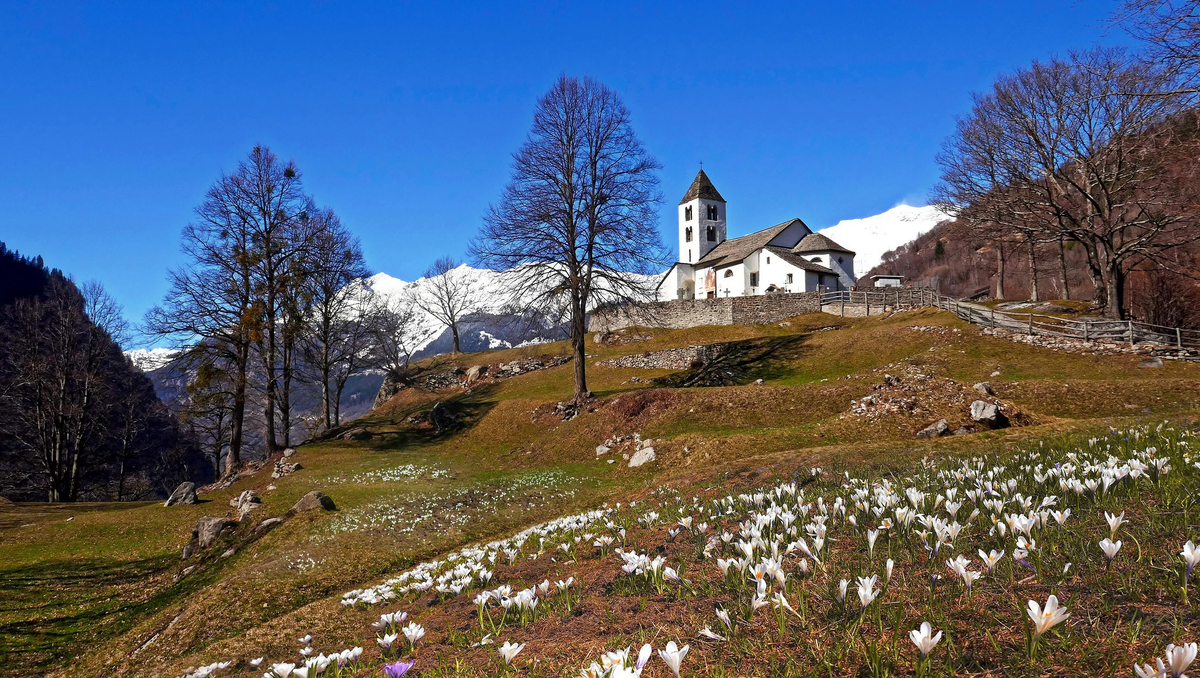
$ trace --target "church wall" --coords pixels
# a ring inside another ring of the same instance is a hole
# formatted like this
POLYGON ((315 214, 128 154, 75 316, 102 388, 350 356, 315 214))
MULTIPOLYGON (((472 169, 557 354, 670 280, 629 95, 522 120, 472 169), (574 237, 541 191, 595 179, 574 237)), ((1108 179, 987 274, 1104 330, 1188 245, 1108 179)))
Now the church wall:
POLYGON ((726 297, 743 296, 746 292, 746 283, 749 277, 744 263, 738 263, 730 266, 717 269, 716 276, 717 296, 722 298, 726 297))
POLYGON ((804 271, 785 261, 777 255, 767 252, 761 252, 760 279, 760 290, 763 294, 772 285, 789 292, 802 292, 804 283, 804 271), (787 282, 787 274, 793 275, 791 283, 787 282))
POLYGON ((624 306, 596 311, 589 316, 588 332, 610 331, 634 325, 638 326, 679 329, 708 325, 765 324, 777 322, 792 316, 821 311, 819 293, 800 294, 776 294, 745 297, 726 297, 711 299, 679 300, 624 306))

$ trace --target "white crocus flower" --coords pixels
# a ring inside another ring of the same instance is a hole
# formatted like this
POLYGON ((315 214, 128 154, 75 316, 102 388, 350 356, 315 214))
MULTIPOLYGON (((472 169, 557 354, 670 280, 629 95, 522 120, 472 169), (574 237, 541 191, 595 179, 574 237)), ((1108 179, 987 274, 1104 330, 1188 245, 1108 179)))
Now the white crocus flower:
POLYGON ((506 640, 498 650, 500 654, 504 659, 506 665, 511 665, 513 660, 524 648, 526 644, 514 644, 506 640))
POLYGON ((681 664, 689 649, 689 645, 685 645, 679 649, 674 641, 669 641, 665 649, 658 650, 658 654, 671 671, 679 678, 681 664))
POLYGON ((941 640, 943 634, 940 630, 934 636, 932 633, 932 628, 929 622, 922 622, 920 628, 909 632, 910 638, 923 657, 927 656, 941 640))

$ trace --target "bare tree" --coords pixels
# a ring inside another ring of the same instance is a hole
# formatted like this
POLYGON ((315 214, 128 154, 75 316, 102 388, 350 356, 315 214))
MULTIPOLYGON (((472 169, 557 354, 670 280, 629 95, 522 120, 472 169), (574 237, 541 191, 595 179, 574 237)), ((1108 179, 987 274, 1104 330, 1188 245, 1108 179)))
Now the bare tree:
POLYGON ((412 355, 423 340, 428 337, 428 333, 420 328, 417 322, 417 306, 414 300, 409 296, 386 297, 377 293, 368 297, 365 314, 370 338, 370 365, 386 372, 394 378, 399 376, 407 367, 412 355))
POLYGON ((415 299, 416 304, 424 311, 451 330, 453 343, 451 348, 454 353, 460 353, 460 341, 459 324, 464 317, 478 310, 480 290, 472 289, 470 277, 459 268, 459 263, 447 255, 436 260, 424 273, 425 282, 419 286, 415 299))
POLYGON ((88 281, 79 287, 84 300, 84 311, 90 320, 109 335, 118 345, 125 346, 131 338, 131 330, 130 325, 124 316, 124 312, 121 306, 103 286, 99 281, 88 281))
POLYGON ((992 224, 1015 235, 1030 234, 1033 239, 1049 242, 1063 238, 1083 244, 1098 300, 1110 317, 1123 318, 1124 277, 1133 265, 1200 238, 1188 208, 1192 191, 1188 177, 1178 171, 1169 156, 1196 145, 1168 120, 1178 110, 1176 100, 1147 95, 1160 90, 1166 75, 1115 50, 1095 49, 1032 66, 997 80, 991 93, 976 96, 971 113, 958 121, 957 129, 937 158, 944 173, 933 200, 967 221, 992 224))
POLYGON ((322 404, 325 429, 339 425, 341 394, 349 377, 369 364, 370 332, 369 310, 372 303, 365 279, 369 274, 358 240, 351 235, 332 211, 327 209, 313 217, 326 221, 324 229, 312 242, 314 266, 307 276, 307 295, 310 306, 304 337, 304 357, 322 390, 322 404))
POLYGON ((591 78, 575 79, 563 75, 537 103, 530 135, 514 156, 511 178, 499 201, 486 214, 483 227, 469 249, 475 260, 507 272, 514 297, 530 308, 567 308, 574 361, 574 396, 577 403, 588 397, 584 354, 587 313, 598 304, 639 302, 648 298, 649 279, 637 275, 653 271, 664 262, 656 221, 656 207, 660 200, 656 172, 661 166, 644 148, 632 128, 630 113, 617 93, 591 78))
POLYGON ((254 268, 257 256, 254 230, 245 215, 250 209, 244 203, 242 186, 250 182, 255 174, 247 163, 241 163, 236 174, 223 176, 209 189, 203 202, 196 209, 197 221, 184 227, 181 248, 186 260, 184 266, 169 273, 170 288, 163 303, 149 310, 143 326, 150 335, 172 339, 177 349, 206 354, 203 363, 229 370, 230 399, 228 452, 222 474, 227 476, 236 473, 241 464, 251 351, 260 328, 254 268))
POLYGON ((1111 20, 1146 45, 1146 56, 1162 67, 1169 75, 1151 95, 1167 97, 1200 93, 1200 0, 1127 0, 1113 16, 1111 20))

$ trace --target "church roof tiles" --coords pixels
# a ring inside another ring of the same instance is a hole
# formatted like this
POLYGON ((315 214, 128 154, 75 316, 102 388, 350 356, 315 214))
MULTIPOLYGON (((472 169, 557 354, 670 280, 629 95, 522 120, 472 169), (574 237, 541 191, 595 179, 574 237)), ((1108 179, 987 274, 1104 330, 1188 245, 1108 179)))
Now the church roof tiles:
POLYGON ((725 202, 702 168, 680 202, 680 206, 699 197, 704 199, 725 202))
POLYGON ((855 253, 839 245, 827 237, 819 233, 811 233, 803 238, 793 249, 794 252, 801 253, 827 251, 834 251, 847 253, 853 255, 855 253))

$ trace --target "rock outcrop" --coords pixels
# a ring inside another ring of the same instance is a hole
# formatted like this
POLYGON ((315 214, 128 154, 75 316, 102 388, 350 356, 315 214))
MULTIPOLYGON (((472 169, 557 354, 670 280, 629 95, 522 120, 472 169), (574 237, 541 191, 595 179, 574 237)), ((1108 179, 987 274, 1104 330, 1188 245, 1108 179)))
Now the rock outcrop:
POLYGON ((919 431, 915 434, 917 438, 934 438, 946 435, 949 429, 949 425, 947 420, 943 418, 931 424, 919 431))
POLYGON ((207 516, 200 519, 193 531, 193 540, 200 549, 208 548, 214 542, 222 536, 230 533, 238 527, 235 521, 220 517, 207 516))
POLYGON ((234 508, 237 521, 241 522, 254 510, 261 506, 261 499, 255 490, 250 489, 244 491, 237 497, 230 499, 229 503, 234 508))

